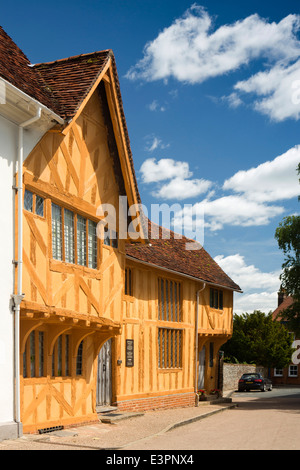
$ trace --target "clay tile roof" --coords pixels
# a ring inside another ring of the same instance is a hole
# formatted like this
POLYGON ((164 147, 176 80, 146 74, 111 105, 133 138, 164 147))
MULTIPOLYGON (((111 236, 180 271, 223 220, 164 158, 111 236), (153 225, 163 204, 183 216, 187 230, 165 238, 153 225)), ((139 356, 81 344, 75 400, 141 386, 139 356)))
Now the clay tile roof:
POLYGON ((125 136, 127 149, 132 172, 137 200, 141 203, 134 167, 127 126, 123 106, 114 54, 111 50, 107 50, 84 54, 49 62, 32 65, 26 56, 0 26, 0 76, 27 94, 52 110, 67 121, 71 120, 90 91, 100 74, 109 59, 111 60, 121 118, 125 136))
POLYGON ((7 81, 22 91, 49 108, 55 111, 55 104, 53 98, 49 92, 42 88, 36 72, 31 65, 27 57, 0 26, 0 76, 7 81))
POLYGON ((276 319, 279 314, 284 310, 286 309, 293 304, 294 301, 293 298, 294 297, 288 296, 286 297, 285 297, 281 304, 275 309, 272 315, 274 320, 275 319, 276 319))
POLYGON ((33 67, 37 73, 40 87, 49 91, 58 104, 59 108, 59 114, 67 120, 73 118, 80 105, 87 95, 103 69, 108 60, 113 55, 111 50, 106 50, 92 53, 79 55, 47 63, 35 64, 33 67))
POLYGON ((131 243, 126 244, 126 255, 140 261, 153 264, 161 268, 165 268, 183 274, 191 276, 202 281, 221 286, 237 291, 241 291, 240 287, 228 276, 207 252, 204 248, 197 250, 186 250, 186 244, 192 241, 184 237, 178 239, 174 238, 174 232, 163 228, 153 224, 154 229, 160 232, 159 238, 155 239, 151 237, 151 222, 148 223, 148 234, 149 244, 144 245, 131 243), (167 239, 162 238, 167 235, 167 239))

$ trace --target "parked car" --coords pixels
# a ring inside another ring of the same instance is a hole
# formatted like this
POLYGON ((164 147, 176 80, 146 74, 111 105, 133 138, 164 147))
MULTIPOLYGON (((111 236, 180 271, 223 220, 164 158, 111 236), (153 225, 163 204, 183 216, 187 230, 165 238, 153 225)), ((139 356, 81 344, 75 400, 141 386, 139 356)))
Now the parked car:
POLYGON ((252 390, 260 390, 264 392, 267 390, 271 391, 272 389, 272 382, 269 378, 265 378, 259 373, 245 373, 247 374, 243 374, 239 381, 238 386, 238 390, 239 392, 243 391, 252 390))

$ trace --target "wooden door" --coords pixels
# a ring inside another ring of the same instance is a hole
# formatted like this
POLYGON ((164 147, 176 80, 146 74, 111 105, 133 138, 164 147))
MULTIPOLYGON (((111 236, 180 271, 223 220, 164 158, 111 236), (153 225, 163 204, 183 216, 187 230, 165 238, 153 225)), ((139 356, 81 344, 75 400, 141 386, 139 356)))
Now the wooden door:
POLYGON ((111 363, 112 365, 111 356, 111 338, 103 345, 99 353, 98 358, 98 366, 97 389, 97 406, 110 406, 112 401, 112 372, 111 363))
POLYGON ((205 345, 200 352, 199 350, 199 354, 198 373, 198 390, 200 389, 204 389, 204 385, 205 369, 205 345))

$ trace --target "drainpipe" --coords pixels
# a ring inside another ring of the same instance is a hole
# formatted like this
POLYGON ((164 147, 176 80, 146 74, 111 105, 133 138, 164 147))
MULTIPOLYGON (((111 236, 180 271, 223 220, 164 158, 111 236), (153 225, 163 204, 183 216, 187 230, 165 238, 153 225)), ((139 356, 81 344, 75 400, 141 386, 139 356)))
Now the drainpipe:
POLYGON ((206 284, 204 281, 203 286, 203 287, 196 292, 196 310, 195 329, 195 379, 194 390, 195 394, 197 394, 198 384, 198 336, 198 320, 199 300, 199 294, 206 288, 206 284))
POLYGON ((14 305, 13 309, 15 313, 14 338, 15 355, 14 359, 15 365, 15 421, 18 426, 18 438, 22 435, 20 415, 20 305, 24 297, 22 290, 22 268, 23 258, 22 254, 23 248, 23 168, 24 143, 23 140, 24 129, 31 124, 40 119, 42 109, 39 105, 35 116, 19 125, 18 144, 18 185, 12 188, 18 192, 18 212, 17 216, 18 224, 18 258, 15 262, 15 264, 18 268, 17 285, 17 294, 13 294, 12 297, 14 305))

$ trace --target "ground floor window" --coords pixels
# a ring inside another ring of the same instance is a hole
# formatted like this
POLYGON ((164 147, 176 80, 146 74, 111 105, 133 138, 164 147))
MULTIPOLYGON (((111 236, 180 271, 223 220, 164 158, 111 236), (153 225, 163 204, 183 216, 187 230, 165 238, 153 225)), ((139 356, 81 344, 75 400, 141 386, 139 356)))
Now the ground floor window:
POLYGON ((52 361, 52 376, 54 377, 67 376, 71 376, 70 359, 71 355, 70 350, 70 335, 66 334, 63 334, 58 337, 53 350, 52 361))
POLYGON ((81 341, 80 346, 79 344, 76 360, 76 375, 82 375, 83 373, 83 341, 81 341))
MULTIPOLYGON (((75 371, 72 372, 72 343, 70 334, 62 334, 57 339, 54 345, 50 365, 51 368, 50 373, 52 377, 70 377, 74 372, 78 375, 83 375, 83 363, 84 341, 81 342, 78 348, 76 359, 75 371)), ((43 331, 35 330, 30 333, 27 339, 23 356, 23 378, 32 378, 45 377, 47 374, 46 370, 47 344, 47 334, 43 331)))
POLYGON ((163 328, 158 328, 158 356, 159 360, 158 363, 158 367, 163 369, 174 368, 182 368, 182 340, 183 332, 181 329, 163 328))
POLYGON ((289 377, 298 377, 298 366, 296 365, 291 365, 290 364, 288 373, 289 377))
POLYGON ((281 368, 274 368, 274 376, 278 376, 279 377, 283 376, 283 369, 281 368))
POLYGON ((25 349, 23 356, 23 378, 42 377, 45 375, 44 368, 45 363, 44 358, 45 358, 44 349, 44 331, 32 331, 29 336, 26 342, 25 349))

